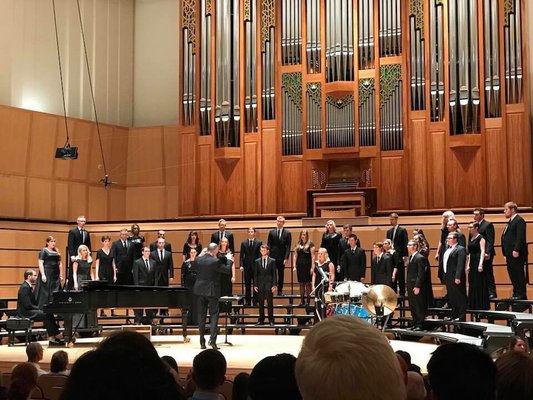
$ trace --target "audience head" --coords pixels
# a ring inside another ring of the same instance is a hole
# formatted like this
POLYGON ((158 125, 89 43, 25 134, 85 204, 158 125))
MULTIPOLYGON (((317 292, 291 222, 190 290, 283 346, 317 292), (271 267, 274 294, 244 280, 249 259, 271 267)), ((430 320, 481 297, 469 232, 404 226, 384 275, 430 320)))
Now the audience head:
POLYGON ((164 362, 171 368, 178 373, 179 373, 178 365, 176 361, 173 357, 168 355, 165 355, 161 357, 161 360, 164 362))
POLYGON ((232 396, 232 400, 249 400, 249 391, 250 375, 244 372, 240 372, 242 373, 237 374, 233 380, 232 396))
POLYGON ((297 360, 295 372, 298 386, 304 400, 324 400, 353 398, 354 394, 358 393, 357 400, 378 400, 401 399, 405 398, 406 392, 399 363, 386 337, 373 326, 359 319, 349 316, 340 315, 322 320, 310 330, 304 339, 300 353, 297 360))
POLYGON ((25 400, 30 398, 30 395, 37 385, 38 375, 36 367, 32 364, 28 362, 18 364, 14 367, 11 373, 11 383, 7 393, 7 400, 25 400))
POLYGON ((407 400, 424 400, 427 394, 424 382, 422 375, 418 373, 413 371, 408 371, 407 394, 407 400))
POLYGON ((440 400, 491 400, 495 398, 496 368, 491 358, 484 352, 473 345, 464 343, 452 343, 439 346, 434 352, 427 366, 429 379, 433 394, 433 398, 440 400))
POLYGON ((37 342, 31 342, 26 348, 26 352, 28 360, 28 362, 32 362, 36 363, 40 362, 43 358, 43 348, 41 344, 37 342))
POLYGON ((224 383, 227 365, 226 360, 223 354, 217 350, 211 349, 207 349, 196 355, 193 360, 192 374, 192 378, 198 389, 208 391, 218 391, 218 388, 224 383))
POLYGON ((295 378, 295 369, 296 357, 290 354, 283 353, 277 355, 264 358, 255 365, 250 375, 249 394, 251 400, 260 400, 281 399, 283 398, 296 400, 301 398, 295 378))
POLYGON ((50 365, 50 372, 54 373, 58 373, 66 371, 69 361, 68 354, 66 351, 60 350, 54 353, 51 358, 50 365))
POLYGON ((406 362, 407 366, 410 366, 411 364, 411 355, 407 351, 401 350, 397 350, 395 353, 401 357, 406 362))
POLYGON ((528 400, 533 399, 533 357, 527 353, 514 351, 505 353, 496 360, 496 367, 498 372, 496 382, 497 400, 528 400))
POLYGON ((511 351, 522 352, 526 352, 526 344, 524 340, 519 336, 513 336, 509 342, 508 347, 507 349, 511 351))
POLYGON ((170 374, 168 366, 161 360, 152 344, 146 337, 134 332, 114 332, 107 338, 94 350, 83 354, 74 364, 61 396, 62 400, 109 399, 184 399, 173 376, 170 374))

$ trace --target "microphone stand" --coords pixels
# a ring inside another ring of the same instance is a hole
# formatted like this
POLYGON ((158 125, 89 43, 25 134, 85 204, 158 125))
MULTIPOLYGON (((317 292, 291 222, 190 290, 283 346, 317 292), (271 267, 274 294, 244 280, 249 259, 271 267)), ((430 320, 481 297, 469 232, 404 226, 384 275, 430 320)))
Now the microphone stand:
POLYGON ((324 277, 317 286, 312 291, 316 293, 315 300, 315 312, 320 322, 322 319, 321 312, 320 314, 319 309, 323 309, 324 311, 324 317, 325 315, 325 309, 324 292, 323 288, 325 283, 328 282, 329 284, 329 279, 326 277, 324 277), (322 292, 320 293, 320 289, 322 289, 322 292))

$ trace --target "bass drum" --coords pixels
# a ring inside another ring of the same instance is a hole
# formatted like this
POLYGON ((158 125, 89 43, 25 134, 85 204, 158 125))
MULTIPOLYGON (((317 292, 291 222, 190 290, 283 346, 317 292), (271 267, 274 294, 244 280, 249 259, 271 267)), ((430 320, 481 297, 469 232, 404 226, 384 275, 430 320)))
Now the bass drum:
POLYGON ((357 318, 365 319, 368 323, 372 323, 371 319, 372 315, 368 311, 362 307, 354 304, 337 304, 334 311, 334 314, 341 315, 351 315, 357 318))

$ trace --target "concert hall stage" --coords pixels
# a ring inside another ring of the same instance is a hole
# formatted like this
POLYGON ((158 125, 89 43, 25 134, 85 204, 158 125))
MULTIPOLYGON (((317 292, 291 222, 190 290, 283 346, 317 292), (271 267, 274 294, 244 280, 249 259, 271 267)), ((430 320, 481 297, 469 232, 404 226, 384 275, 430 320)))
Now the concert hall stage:
MULTIPOLYGON (((224 335, 218 336, 218 344, 227 361, 228 366, 227 377, 231 379, 240 372, 250 372, 254 365, 264 357, 281 353, 288 353, 298 356, 304 336, 280 335, 248 335, 232 335, 227 338, 234 346, 224 344, 224 335)), ((179 366, 180 378, 185 378, 192 365, 193 357, 200 352, 199 337, 195 335, 189 336, 190 342, 184 344, 182 335, 166 335, 162 336, 152 336, 152 341, 160 356, 169 355, 175 358, 179 366)), ((413 363, 419 365, 425 373, 427 364, 432 352, 438 347, 433 344, 394 340, 389 341, 394 350, 405 350, 411 354, 413 363)), ((6 345, 0 346, 0 371, 5 372, 10 371, 13 365, 26 360, 25 347, 23 343, 10 347, 6 345)), ((102 338, 92 338, 90 339, 78 339, 74 348, 66 348, 71 366, 79 356, 94 348, 102 338)), ((54 352, 65 348, 57 347, 48 347, 46 342, 41 342, 45 350, 41 368, 48 370, 50 359, 54 352)))

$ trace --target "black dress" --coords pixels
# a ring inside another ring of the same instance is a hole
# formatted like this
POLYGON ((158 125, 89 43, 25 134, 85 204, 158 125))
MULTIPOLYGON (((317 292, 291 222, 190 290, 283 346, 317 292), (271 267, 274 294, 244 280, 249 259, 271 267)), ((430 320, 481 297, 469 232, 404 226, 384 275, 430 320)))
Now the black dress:
MULTIPOLYGON (((221 297, 226 296, 232 296, 232 281, 231 283, 232 273, 228 274, 221 274, 220 280, 221 286, 221 297)), ((231 302, 227 303, 221 303, 219 308, 221 312, 231 312, 231 302)), ((227 258, 226 265, 231 268, 233 264, 233 261, 227 258)), ((227 253, 218 252, 218 257, 225 257, 227 253)))
POLYGON ((297 279, 299 283, 310 283, 311 279, 312 257, 311 250, 315 245, 310 241, 308 246, 302 246, 298 245, 296 249, 298 255, 296 265, 297 279))
MULTIPOLYGON (((77 259, 75 262, 78 264, 76 273, 77 277, 77 281, 78 289, 81 290, 81 282, 84 281, 91 280, 90 272, 91 268, 92 262, 88 262, 87 260, 77 259)), ((74 327, 80 328, 84 328, 88 327, 87 314, 74 314, 72 323, 74 327)))
POLYGON ((53 292, 60 290, 60 269, 59 267, 61 259, 60 254, 47 248, 43 248, 39 254, 39 260, 42 260, 47 281, 43 283, 41 274, 39 271, 36 287, 36 296, 38 300, 38 306, 42 311, 43 305, 50 303, 53 297, 53 292))
POLYGON ((482 310, 486 310, 490 309, 488 286, 485 269, 479 273, 478 268, 480 263, 481 251, 480 244, 482 237, 479 233, 476 237, 471 239, 468 243, 468 254, 470 255, 469 272, 468 276, 469 278, 469 283, 468 300, 470 309, 482 310))
POLYGON ((200 253, 202 249, 201 243, 199 241, 196 245, 192 245, 187 242, 185 242, 183 248, 183 255, 185 256, 185 260, 188 260, 190 257, 190 253, 191 249, 195 249, 197 251, 197 255, 200 255, 200 253))
POLYGON ((425 273, 426 271, 424 282, 426 298, 426 304, 430 307, 434 307, 434 297, 432 285, 431 266, 429 260, 429 253, 430 255, 429 244, 426 249, 419 252, 424 256, 425 268, 425 273))
POLYGON ((142 250, 145 240, 143 236, 131 236, 127 238, 129 244, 128 247, 128 255, 131 262, 131 265, 138 259, 142 257, 142 250))
POLYGON ((338 254, 339 244, 341 237, 340 233, 334 232, 336 233, 323 233, 322 239, 320 247, 326 248, 330 261, 334 264, 335 268, 339 265, 338 254))
POLYGON ((196 272, 194 268, 195 263, 190 261, 190 259, 185 261, 182 265, 181 274, 181 278, 182 286, 186 287, 189 291, 190 305, 188 320, 188 324, 197 325, 197 298, 193 291, 194 285, 196 281, 196 272))
POLYGON ((114 283, 114 276, 113 263, 114 255, 111 249, 107 255, 102 249, 97 251, 96 258, 99 262, 98 277, 99 280, 105 280, 110 283, 114 283))

